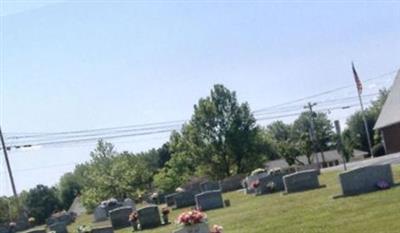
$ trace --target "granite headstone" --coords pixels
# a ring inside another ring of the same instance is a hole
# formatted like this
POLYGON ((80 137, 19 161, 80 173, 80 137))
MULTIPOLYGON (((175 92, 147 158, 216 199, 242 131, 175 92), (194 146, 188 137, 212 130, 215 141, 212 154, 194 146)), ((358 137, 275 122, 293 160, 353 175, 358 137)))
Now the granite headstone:
POLYGON ((110 218, 113 229, 118 229, 128 227, 132 224, 129 221, 129 216, 132 212, 132 207, 127 206, 123 206, 109 211, 110 218))
POLYGON ((303 171, 302 171, 287 175, 283 177, 283 180, 285 188, 285 192, 288 193, 299 192, 307 190, 319 188, 320 186, 318 178, 318 171, 316 170, 305 170, 303 171))
POLYGON ((224 208, 224 204, 221 191, 219 190, 215 190, 213 191, 208 191, 198 194, 195 196, 196 206, 197 208, 202 210, 203 211, 220 208, 224 208))
POLYGON ((150 206, 148 206, 137 210, 138 214, 139 221, 141 228, 142 229, 146 229, 153 228, 157 227, 161 225, 161 220, 159 211, 158 206, 154 205, 150 206))

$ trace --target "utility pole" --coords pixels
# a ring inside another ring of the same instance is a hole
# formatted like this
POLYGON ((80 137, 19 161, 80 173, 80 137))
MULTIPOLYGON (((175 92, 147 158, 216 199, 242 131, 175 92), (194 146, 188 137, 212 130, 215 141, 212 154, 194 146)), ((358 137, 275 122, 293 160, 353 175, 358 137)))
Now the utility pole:
POLYGON ((311 140, 313 144, 313 152, 315 153, 317 165, 319 170, 321 168, 318 155, 316 151, 317 147, 316 137, 315 133, 314 118, 313 113, 314 115, 313 108, 315 105, 316 107, 316 103, 308 103, 308 105, 303 108, 309 109, 310 113, 310 134, 311 140))
POLYGON ((347 169, 346 163, 346 159, 344 155, 344 151, 343 146, 341 132, 340 122, 337 120, 335 120, 334 123, 337 135, 338 136, 337 141, 337 150, 338 152, 342 157, 344 169, 345 172, 347 169))
POLYGON ((9 161, 7 149, 4 139, 2 131, 0 126, 0 138, 2 146, 3 153, 4 153, 5 160, 7 167, 10 180, 11 183, 14 196, 18 203, 18 197, 17 193, 13 176, 11 168, 9 161))

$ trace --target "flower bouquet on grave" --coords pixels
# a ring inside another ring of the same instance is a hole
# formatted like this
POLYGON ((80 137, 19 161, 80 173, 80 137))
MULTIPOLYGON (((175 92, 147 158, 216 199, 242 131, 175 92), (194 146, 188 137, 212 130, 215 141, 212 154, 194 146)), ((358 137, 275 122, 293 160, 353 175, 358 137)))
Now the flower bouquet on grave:
POLYGON ((384 180, 379 180, 381 181, 378 181, 376 185, 378 188, 378 189, 385 190, 383 189, 388 189, 390 188, 390 184, 384 180))
POLYGON ((135 211, 133 211, 129 216, 129 222, 130 222, 132 226, 134 231, 137 231, 138 229, 138 224, 139 226, 138 221, 139 217, 137 212, 135 211))
POLYGON ((275 191, 276 187, 275 188, 275 183, 274 182, 270 182, 266 185, 269 192, 272 193, 275 191))
POLYGON ((77 230, 78 233, 89 233, 91 232, 91 228, 90 227, 85 225, 82 225, 78 227, 77 230))
POLYGON ((161 211, 164 224, 169 224, 169 221, 168 216, 170 212, 170 209, 166 207, 163 207, 161 211))
POLYGON ((218 225, 213 225, 212 229, 211 229, 210 233, 223 233, 223 227, 218 225))
POLYGON ((252 189, 257 189, 260 185, 260 181, 259 180, 255 180, 257 181, 252 182, 250 186, 251 186, 252 189))
POLYGON ((201 212, 201 211, 196 210, 192 210, 190 211, 181 213, 178 217, 176 223, 182 226, 182 227, 183 228, 176 232, 193 233, 209 233, 208 225, 207 222, 207 218, 206 214, 201 212))
POLYGON ((32 227, 35 225, 36 219, 34 217, 30 217, 28 218, 28 222, 31 228, 32 227))

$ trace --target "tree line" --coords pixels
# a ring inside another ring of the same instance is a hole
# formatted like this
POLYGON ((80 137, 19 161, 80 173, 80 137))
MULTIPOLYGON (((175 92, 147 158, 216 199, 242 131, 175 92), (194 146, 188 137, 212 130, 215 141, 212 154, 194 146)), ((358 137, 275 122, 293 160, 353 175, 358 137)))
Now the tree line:
MULTIPOLYGON (((304 154, 308 159, 308 163, 312 162, 312 154, 318 150, 324 151, 336 148, 337 135, 333 132, 333 126, 326 113, 320 112, 313 113, 306 111, 300 114, 291 125, 278 120, 265 127, 258 125, 248 103, 239 103, 235 92, 229 90, 222 85, 215 85, 208 96, 199 100, 189 121, 184 124, 180 131, 173 131, 168 141, 159 148, 139 153, 133 153, 126 151, 118 152, 111 143, 99 140, 96 147, 90 154, 90 160, 75 167, 74 171, 64 174, 54 187, 39 185, 20 194, 20 203, 31 216, 35 217, 38 223, 43 223, 50 214, 56 210, 68 209, 76 196, 80 195, 82 201, 87 210, 91 211, 102 201, 111 197, 140 199, 155 191, 167 193, 172 192, 179 186, 194 177, 208 177, 216 180, 225 178, 236 174, 246 174, 257 168, 262 167, 266 161, 283 158, 290 164, 300 163, 297 157, 304 154), (315 122, 316 146, 314 146, 310 136, 310 118, 315 122)), ((343 131, 344 149, 346 158, 350 159, 353 149, 368 151, 368 145, 360 111, 347 118, 348 127, 343 131)), ((388 90, 381 90, 378 99, 371 102, 370 107, 366 109, 366 116, 376 155, 380 155, 384 153, 379 133, 374 131, 373 128, 388 93, 388 90)), ((17 217, 17 212, 14 197, 0 197, 0 222, 4 222, 17 217)))

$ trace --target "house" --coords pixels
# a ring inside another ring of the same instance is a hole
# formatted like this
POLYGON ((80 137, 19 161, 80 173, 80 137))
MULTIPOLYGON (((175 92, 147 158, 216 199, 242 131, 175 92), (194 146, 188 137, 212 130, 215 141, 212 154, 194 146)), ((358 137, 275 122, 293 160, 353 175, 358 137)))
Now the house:
MULTIPOLYGON (((328 150, 330 151, 325 151, 323 152, 324 156, 324 161, 321 154, 322 153, 317 153, 318 158, 320 165, 321 168, 336 166, 343 163, 343 159, 341 155, 336 151, 338 150, 328 150)), ((285 168, 289 167, 289 165, 286 161, 285 159, 279 159, 277 160, 270 161, 265 164, 265 165, 268 170, 276 168, 285 168)), ((306 156, 304 155, 296 157, 297 161, 296 164, 305 165, 310 168, 316 168, 317 164, 316 159, 314 154, 311 159, 311 167, 306 156)), ((350 160, 352 161, 362 160, 369 154, 366 152, 358 150, 354 150, 352 159, 350 160)))
POLYGON ((380 131, 382 135, 384 147, 387 155, 393 153, 400 152, 400 70, 396 76, 392 87, 385 103, 382 109, 374 128, 375 129, 380 131))

